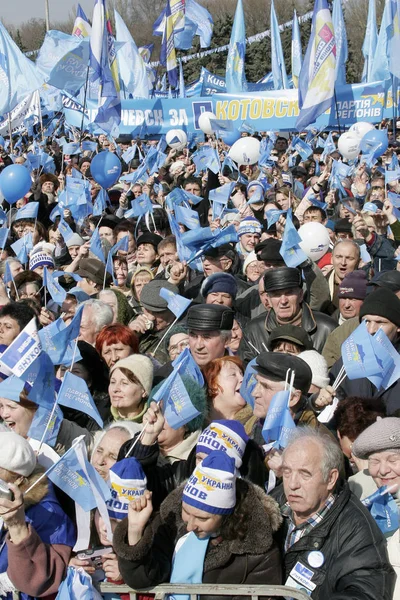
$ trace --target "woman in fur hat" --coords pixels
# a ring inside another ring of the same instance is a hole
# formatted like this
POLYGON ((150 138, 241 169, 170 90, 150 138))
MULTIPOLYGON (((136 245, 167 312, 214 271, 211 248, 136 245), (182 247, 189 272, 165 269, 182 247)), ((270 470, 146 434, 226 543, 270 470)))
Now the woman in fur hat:
POLYGON ((148 490, 140 499, 133 500, 129 505, 128 516, 117 526, 113 540, 114 549, 119 559, 119 569, 126 584, 139 589, 163 583, 210 584, 281 584, 282 580, 280 554, 272 536, 282 522, 278 505, 257 486, 236 477, 234 458, 227 453, 217 450, 207 456, 196 467, 187 482, 172 492, 161 505, 159 513, 153 517, 151 494, 148 490))

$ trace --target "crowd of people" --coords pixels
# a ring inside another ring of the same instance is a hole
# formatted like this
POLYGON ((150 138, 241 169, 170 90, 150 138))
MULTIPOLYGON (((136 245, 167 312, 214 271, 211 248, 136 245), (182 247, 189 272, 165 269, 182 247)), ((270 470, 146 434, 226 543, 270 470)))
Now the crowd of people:
MULTIPOLYGON (((396 377, 388 387, 377 387, 361 373, 358 380, 343 376, 342 345, 363 321, 370 336, 382 330, 397 352, 400 346, 400 227, 399 223, 400 179, 388 181, 384 174, 397 165, 400 148, 393 134, 386 152, 371 166, 356 160, 345 176, 338 175, 337 164, 347 164, 337 149, 338 131, 307 138, 314 152, 305 161, 292 145, 290 135, 277 132, 253 133, 269 151, 268 161, 238 167, 227 155, 228 147, 213 135, 176 150, 159 140, 84 136, 97 147, 67 155, 56 137, 43 138, 39 127, 36 140, 24 134, 0 147, 0 173, 15 162, 30 170, 31 190, 13 204, 3 199, 2 228, 8 228, 0 256, 0 350, 3 354, 33 319, 39 333, 61 319, 67 327, 81 310, 79 338, 68 360, 52 361, 57 392, 68 372, 85 381, 104 426, 87 413, 64 405, 57 408, 59 426, 52 440, 33 434, 40 407, 25 384, 8 385, 0 355, 0 523, 0 596, 9 599, 55 598, 66 581, 85 574, 91 577, 91 597, 98 598, 101 581, 142 589, 165 583, 284 585, 301 590, 315 600, 400 600, 400 385, 396 377), (99 506, 91 509, 89 547, 75 551, 81 515, 74 502, 43 473, 70 449, 81 435, 91 464, 112 494, 107 504, 110 529, 99 506), (306 223, 319 223, 329 232, 330 244, 323 257, 288 267, 281 243, 289 217, 296 229, 306 223), (163 383, 178 370, 181 356, 189 356, 193 366, 180 377, 196 413, 178 427, 168 422, 168 405, 177 401, 163 383), (265 422, 275 395, 288 390, 289 413, 295 425, 284 445, 266 443, 265 422), (105 191, 90 168, 95 155, 111 151, 121 162, 121 178, 105 191), (217 149, 219 170, 199 166, 193 153, 207 146, 217 149), (29 156, 39 149, 53 159, 53 172, 33 168, 29 156), (171 310, 170 297, 187 299, 189 307, 178 315, 171 310), (154 148, 164 159, 154 170, 145 159, 154 148), (226 204, 217 204, 215 192, 232 183, 226 204), (73 201, 72 186, 84 186, 83 200, 73 201), (50 275, 61 293, 61 300, 47 282, 50 275), (13 246, 20 239, 25 246, 25 258, 13 246), (233 226, 235 241, 221 239, 233 226), (37 202, 36 217, 26 210, 37 202)), ((104 598, 126 598, 127 594, 114 592, 104 598)))

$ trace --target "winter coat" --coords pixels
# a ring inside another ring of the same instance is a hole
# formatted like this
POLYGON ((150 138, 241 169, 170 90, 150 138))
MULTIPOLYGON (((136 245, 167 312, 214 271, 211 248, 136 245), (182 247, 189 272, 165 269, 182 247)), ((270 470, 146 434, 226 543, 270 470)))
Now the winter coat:
MULTIPOLYGON (((340 491, 334 503, 320 523, 296 542, 286 551, 284 559, 284 574, 285 582, 294 567, 298 563, 312 572, 311 583, 316 585, 310 596, 314 600, 391 600, 395 581, 395 574, 389 562, 384 537, 369 512, 353 494, 346 483, 340 491), (323 565, 314 568, 308 561, 311 552, 321 552, 323 556, 323 565)), ((285 517, 280 531, 281 537, 281 545, 283 550, 290 519, 285 517)), ((282 486, 275 491, 274 496, 282 508, 286 504, 286 499, 282 486)))
MULTIPOLYGON (((51 483, 45 477, 29 493, 24 495, 25 514, 29 532, 27 537, 18 544, 11 543, 8 533, 3 528, 0 541, 0 573, 7 571, 8 576, 15 588, 22 592, 21 599, 27 600, 33 597, 47 597, 57 592, 60 585, 65 576, 72 549, 76 541, 76 535, 75 528, 71 520, 65 514, 56 497, 51 483)), ((39 466, 28 479, 22 490, 27 489, 43 472, 39 466)), ((11 599, 10 592, 6 599, 11 599)))
MULTIPOLYGON (((207 584, 281 584, 281 557, 272 535, 282 522, 277 503, 259 488, 242 480, 236 480, 238 484, 248 491, 242 505, 246 518, 247 529, 244 539, 223 540, 217 545, 209 544, 205 556, 202 583, 207 584)), ((124 519, 117 527, 113 539, 113 545, 119 560, 119 568, 124 581, 133 588, 144 588, 170 582, 173 555, 176 543, 186 532, 186 527, 181 518, 181 502, 183 485, 169 495, 160 507, 160 511, 147 526, 139 543, 134 546, 128 546, 127 534, 128 520, 124 519)), ((204 600, 213 600, 216 596, 203 596, 204 600)), ((230 518, 235 518, 235 512, 230 518)))
MULTIPOLYGON (((242 339, 239 349, 239 356, 247 363, 258 355, 256 351, 251 347, 250 343, 261 352, 264 351, 263 343, 267 345, 270 333, 274 329, 279 326, 274 310, 270 309, 265 316, 264 313, 251 321, 245 331, 245 335, 242 339)), ((306 303, 302 303, 302 318, 301 325, 312 338, 315 350, 321 352, 329 333, 337 326, 333 319, 322 313, 316 311, 312 311, 306 303)))

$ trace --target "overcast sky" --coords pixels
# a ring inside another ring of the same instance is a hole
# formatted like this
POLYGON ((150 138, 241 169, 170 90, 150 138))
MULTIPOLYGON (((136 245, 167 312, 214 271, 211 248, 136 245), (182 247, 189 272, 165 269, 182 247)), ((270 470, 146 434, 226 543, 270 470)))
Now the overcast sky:
MULTIPOLYGON (((0 0, 0 16, 3 22, 15 25, 19 25, 23 22, 33 18, 45 18, 45 0, 0 0)), ((50 18, 50 26, 52 21, 58 21, 67 19, 70 12, 76 7, 78 0, 53 0, 48 0, 49 4, 50 18)), ((90 20, 94 3, 94 0, 79 0, 80 4, 90 20)))

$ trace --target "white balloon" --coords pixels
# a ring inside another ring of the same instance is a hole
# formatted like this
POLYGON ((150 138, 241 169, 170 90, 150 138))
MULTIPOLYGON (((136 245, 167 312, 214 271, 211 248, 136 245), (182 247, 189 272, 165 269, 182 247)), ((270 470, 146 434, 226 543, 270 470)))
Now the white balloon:
POLYGON ((210 135, 214 133, 210 121, 210 119, 215 119, 217 118, 215 114, 209 111, 206 111, 201 114, 198 120, 198 123, 201 130, 206 134, 210 135))
POLYGON ((260 157, 260 141, 253 137, 243 137, 236 141, 231 147, 228 154, 232 160, 236 162, 239 166, 246 165, 251 165, 257 163, 260 157))
POLYGON ((168 145, 172 148, 180 150, 186 146, 187 142, 187 137, 186 133, 182 130, 178 129, 171 129, 166 134, 166 141, 168 145))
POLYGON ((355 158, 359 155, 360 149, 360 138, 356 137, 355 133, 349 131, 344 133, 339 137, 338 144, 338 149, 344 158, 351 160, 355 158))
POLYGON ((349 132, 351 132, 356 135, 355 136, 361 140, 367 132, 375 128, 373 124, 366 122, 356 122, 358 123, 354 123, 349 129, 349 132))
POLYGON ((326 227, 320 223, 310 222, 303 225, 299 228, 298 232, 302 240, 299 244, 304 253, 313 261, 317 261, 325 255, 330 245, 330 240, 329 233, 326 227))

